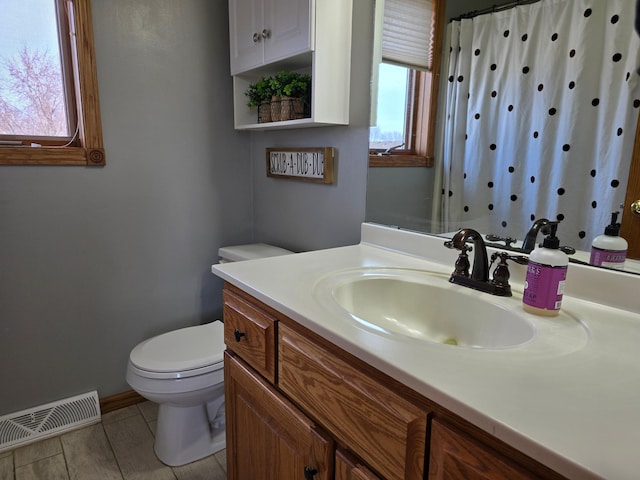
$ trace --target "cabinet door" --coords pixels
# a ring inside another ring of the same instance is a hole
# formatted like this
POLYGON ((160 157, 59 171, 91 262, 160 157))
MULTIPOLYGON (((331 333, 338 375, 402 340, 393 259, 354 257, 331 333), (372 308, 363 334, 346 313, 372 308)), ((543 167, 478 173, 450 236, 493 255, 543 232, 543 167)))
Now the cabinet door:
POLYGON ((366 375, 349 360, 341 358, 333 351, 329 351, 309 338, 280 323, 278 329, 278 388, 308 414, 322 424, 338 442, 348 446, 350 450, 384 477, 391 479, 422 480, 424 476, 427 412, 405 399, 379 380, 366 375))
POLYGON ((263 61, 264 40, 262 36, 263 24, 263 0, 229 0, 230 59, 230 69, 232 75, 262 65, 263 61))
POLYGON ((333 441, 294 406, 277 392, 246 364, 238 358, 226 352, 225 357, 225 387, 227 422, 227 464, 228 478, 232 480, 260 479, 267 480, 300 479, 329 480, 333 474, 333 441))
POLYGON ((429 480, 461 479, 470 480, 530 480, 544 478, 528 472, 502 455, 484 446, 479 442, 465 434, 435 419, 432 424, 429 470, 429 480))
POLYGON ((358 461, 354 456, 347 452, 340 450, 336 451, 335 480, 380 480, 380 478, 374 474, 366 467, 360 463, 358 461))
POLYGON ((311 0, 264 0, 264 24, 263 28, 268 35, 264 43, 264 64, 279 60, 312 50, 311 23, 313 17, 311 13, 311 0))

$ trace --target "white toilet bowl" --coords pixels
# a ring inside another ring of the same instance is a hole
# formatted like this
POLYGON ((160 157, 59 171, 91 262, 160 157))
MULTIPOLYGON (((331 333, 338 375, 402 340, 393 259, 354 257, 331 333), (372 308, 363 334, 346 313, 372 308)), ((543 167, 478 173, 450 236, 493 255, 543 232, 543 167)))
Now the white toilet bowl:
MULTIPOLYGON (((195 461, 225 448, 224 393, 223 353, 225 349, 223 323, 217 321, 209 324, 180 329, 157 336, 138 344, 130 354, 126 376, 127 383, 138 393, 149 400, 159 404, 154 450, 161 461, 169 466, 177 466, 195 461)), ((220 263, 231 262, 277 256, 294 253, 281 248, 259 243, 219 248, 220 263)))
POLYGON ((159 459, 167 465, 176 466, 192 462, 225 448, 223 361, 224 344, 223 323, 217 321, 208 324, 180 329, 154 337, 139 344, 131 352, 125 379, 133 389, 147 399, 159 404, 154 450, 159 459))

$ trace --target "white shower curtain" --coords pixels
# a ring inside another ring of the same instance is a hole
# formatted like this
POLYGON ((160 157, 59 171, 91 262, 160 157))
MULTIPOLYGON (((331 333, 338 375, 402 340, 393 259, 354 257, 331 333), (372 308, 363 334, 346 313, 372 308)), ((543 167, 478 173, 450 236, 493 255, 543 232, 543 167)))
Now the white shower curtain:
POLYGON ((541 0, 536 3, 453 22, 449 25, 449 67, 441 151, 443 159, 442 211, 443 231, 454 231, 462 227, 472 227, 482 232, 521 239, 536 218, 561 219, 558 232, 562 243, 587 251, 594 236, 602 234, 613 212, 624 199, 640 103, 638 66, 640 41, 633 28, 635 0, 541 0))

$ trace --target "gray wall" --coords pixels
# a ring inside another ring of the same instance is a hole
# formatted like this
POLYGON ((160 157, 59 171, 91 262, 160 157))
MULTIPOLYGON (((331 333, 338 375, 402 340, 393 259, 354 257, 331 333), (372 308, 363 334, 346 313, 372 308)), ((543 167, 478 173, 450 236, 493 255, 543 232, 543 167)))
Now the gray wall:
POLYGON ((350 126, 326 127, 283 131, 255 132, 251 134, 251 152, 253 164, 254 208, 254 225, 256 238, 297 251, 312 250, 357 243, 360 239, 360 225, 364 220, 367 177, 368 141, 368 127, 370 103, 370 79, 372 50, 373 0, 354 0, 351 82, 350 126), (336 182, 332 185, 316 184, 266 177, 265 147, 322 147, 335 147, 336 182))
POLYGON ((429 220, 432 215, 434 174, 435 168, 413 167, 370 167, 368 173, 366 213, 366 221, 382 224, 397 226, 411 230, 426 231, 430 230, 429 220))
POLYGON ((130 389, 123 379, 130 348, 146 337, 179 327, 196 324, 216 318, 221 307, 221 283, 209 271, 220 245, 252 241, 251 163, 249 157, 249 134, 233 131, 228 52, 227 2, 206 0, 93 0, 95 39, 107 165, 103 168, 60 167, 0 167, 0 415, 98 388, 101 398, 130 389))
POLYGON ((123 380, 130 348, 151 335, 216 319, 221 307, 221 282, 209 272, 219 246, 250 241, 266 241, 300 251, 357 243, 365 209, 367 162, 372 0, 355 0, 351 114, 350 126, 263 133, 234 132, 232 125, 231 82, 228 71, 227 1, 219 0, 92 0, 107 167, 98 169, 71 167, 0 167, 0 415, 96 389, 102 398, 130 389, 123 380), (334 146, 337 154, 337 179, 335 185, 317 185, 265 177, 264 148, 275 146, 334 146))

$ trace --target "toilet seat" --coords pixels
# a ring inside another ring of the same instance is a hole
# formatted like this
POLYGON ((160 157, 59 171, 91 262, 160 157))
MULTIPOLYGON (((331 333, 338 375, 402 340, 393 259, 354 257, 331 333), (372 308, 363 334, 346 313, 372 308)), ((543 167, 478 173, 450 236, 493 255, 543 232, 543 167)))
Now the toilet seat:
POLYGON ((180 329, 165 333, 149 339, 138 344, 131 352, 129 360, 129 367, 137 374, 145 378, 168 379, 185 378, 208 373, 223 368, 224 340, 224 326, 222 322, 216 321, 208 324, 180 329))

